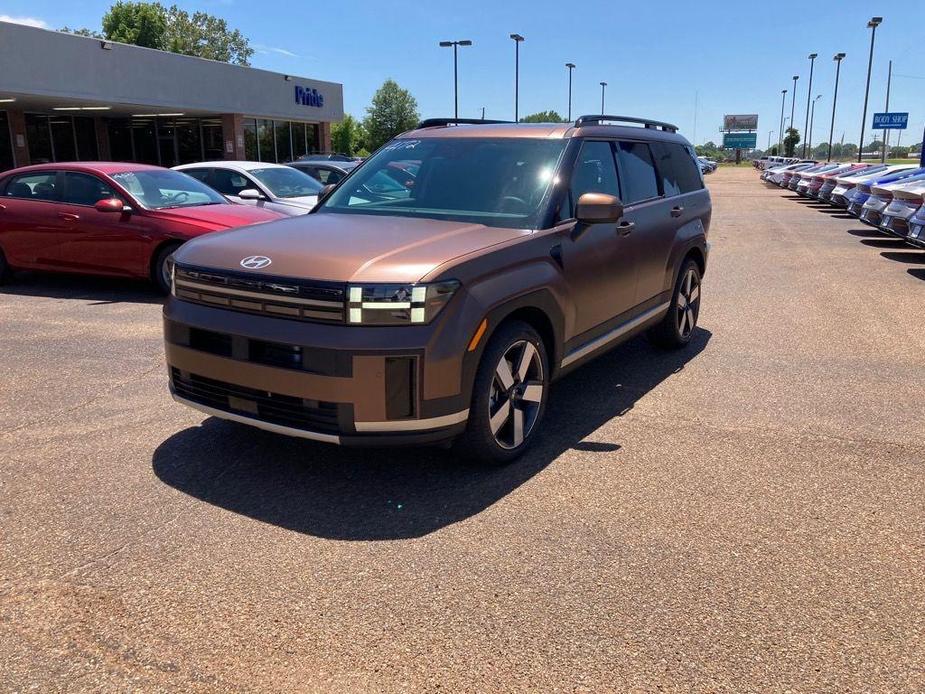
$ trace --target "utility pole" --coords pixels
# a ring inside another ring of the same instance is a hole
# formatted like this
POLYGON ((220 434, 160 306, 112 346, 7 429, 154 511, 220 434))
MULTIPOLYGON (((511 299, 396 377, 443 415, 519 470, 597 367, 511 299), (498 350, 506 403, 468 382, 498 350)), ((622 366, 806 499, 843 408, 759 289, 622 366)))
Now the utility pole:
MULTIPOLYGON (((811 53, 808 57, 811 63, 808 88, 807 91, 807 119, 809 119, 810 103, 812 88, 814 65, 814 61, 819 55, 815 53, 811 53)), ((805 159, 807 155, 807 132, 810 128, 806 123, 804 126, 804 133, 803 158, 805 159)))
MULTIPOLYGON (((798 75, 793 75, 793 91, 791 99, 791 103, 792 107, 791 109, 790 126, 791 130, 795 128, 795 122, 794 118, 795 114, 795 100, 796 96, 798 75)), ((792 153, 788 156, 792 156, 792 153)))
POLYGON ((520 34, 513 33, 509 36, 515 43, 515 112, 514 119, 515 123, 519 121, 519 44, 526 39, 520 34))
POLYGON ((601 90, 601 115, 605 114, 604 106, 605 104, 605 89, 607 85, 607 82, 603 81, 600 82, 601 90))
POLYGON ((811 102, 811 115, 807 135, 808 142, 806 147, 805 145, 803 158, 806 159, 807 145, 810 156, 812 153, 812 147, 811 143, 814 121, 814 112, 816 103, 822 98, 822 94, 820 94, 811 102))
POLYGON ((569 79, 568 80, 568 113, 567 120, 571 123, 572 91, 572 70, 577 66, 570 62, 565 64, 568 70, 569 79))
POLYGON ((833 100, 830 134, 828 145, 828 152, 827 161, 831 161, 832 153, 832 145, 833 139, 836 108, 837 100, 841 61, 846 57, 846 53, 838 53, 832 58, 837 64, 835 84, 833 100))
POLYGON ((783 135, 784 113, 786 94, 788 90, 784 89, 782 92, 782 102, 780 122, 779 131, 779 137, 778 156, 780 156, 782 147, 783 139, 783 135))
POLYGON ((867 76, 862 124, 858 155, 858 162, 862 162, 862 157, 864 144, 863 142, 865 131, 867 113, 870 83, 872 67, 876 29, 883 22, 883 17, 874 17, 868 22, 867 27, 871 29, 871 40, 869 58, 869 62, 867 76))

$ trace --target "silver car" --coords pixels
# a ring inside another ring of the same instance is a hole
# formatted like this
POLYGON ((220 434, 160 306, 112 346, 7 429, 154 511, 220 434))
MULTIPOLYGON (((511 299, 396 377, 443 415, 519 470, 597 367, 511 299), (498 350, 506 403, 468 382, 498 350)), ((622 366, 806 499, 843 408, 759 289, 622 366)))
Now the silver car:
POLYGON ((188 164, 181 165, 174 168, 202 181, 233 202, 252 205, 293 216, 305 214, 315 206, 322 185, 312 177, 289 166, 266 162, 242 161, 229 160, 188 164))

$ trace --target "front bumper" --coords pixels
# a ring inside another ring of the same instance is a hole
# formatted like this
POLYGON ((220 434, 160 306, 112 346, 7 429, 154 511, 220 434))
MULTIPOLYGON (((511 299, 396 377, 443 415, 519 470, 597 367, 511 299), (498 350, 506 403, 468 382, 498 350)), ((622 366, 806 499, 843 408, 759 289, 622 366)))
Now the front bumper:
POLYGON ((164 309, 165 353, 173 398, 206 414, 297 437, 345 445, 405 445, 451 440, 465 429, 470 395, 464 389, 468 337, 441 321, 421 326, 365 326, 325 325, 241 313, 170 299, 164 309))

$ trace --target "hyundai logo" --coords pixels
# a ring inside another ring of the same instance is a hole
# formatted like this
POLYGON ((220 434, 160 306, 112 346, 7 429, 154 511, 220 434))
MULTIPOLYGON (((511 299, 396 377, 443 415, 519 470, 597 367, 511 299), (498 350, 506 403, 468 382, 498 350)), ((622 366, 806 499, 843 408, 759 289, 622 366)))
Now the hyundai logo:
POLYGON ((247 269, 255 270, 264 268, 270 265, 272 261, 269 257, 258 255, 254 255, 243 258, 240 262, 241 266, 247 269))

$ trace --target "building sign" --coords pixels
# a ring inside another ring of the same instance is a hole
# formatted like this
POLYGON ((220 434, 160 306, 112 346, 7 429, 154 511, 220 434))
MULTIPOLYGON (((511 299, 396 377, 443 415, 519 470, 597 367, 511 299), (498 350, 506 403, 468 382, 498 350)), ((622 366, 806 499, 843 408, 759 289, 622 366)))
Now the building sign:
POLYGON ((322 108, 324 105, 324 96, 315 89, 298 86, 294 86, 295 96, 295 102, 301 105, 322 108))
POLYGON ((906 129, 908 122, 908 113, 903 113, 896 112, 892 113, 875 113, 873 117, 873 129, 906 129))
POLYGON ((724 133, 723 142, 724 149, 754 149, 757 145, 757 133, 724 133))
POLYGON ((725 115, 723 129, 728 131, 743 130, 757 130, 758 124, 758 114, 740 114, 736 115, 725 115))

